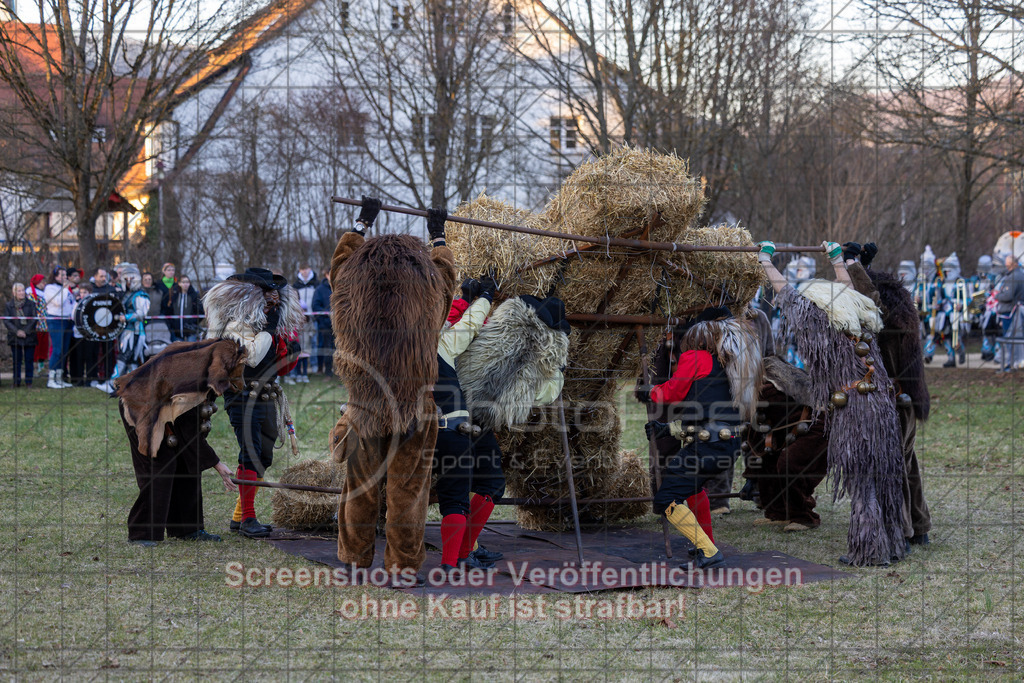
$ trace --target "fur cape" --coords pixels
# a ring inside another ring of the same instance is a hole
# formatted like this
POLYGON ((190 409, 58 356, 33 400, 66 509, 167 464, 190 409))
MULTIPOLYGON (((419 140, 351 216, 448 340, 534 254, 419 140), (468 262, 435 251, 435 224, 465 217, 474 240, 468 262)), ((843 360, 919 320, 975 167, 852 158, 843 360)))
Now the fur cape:
MULTIPOLYGON (((226 280, 211 287, 204 295, 202 301, 206 317, 207 329, 206 338, 234 338, 235 334, 229 334, 228 330, 230 323, 240 324, 247 328, 248 336, 253 337, 267 326, 267 318, 264 310, 265 302, 263 290, 257 285, 247 282, 231 280, 226 280)), ((305 320, 297 293, 293 287, 285 286, 280 291, 279 321, 275 334, 287 337, 303 327, 305 320)))
POLYGON ((876 334, 884 327, 878 308, 872 300, 849 286, 827 280, 815 279, 803 283, 799 288, 799 293, 825 313, 831 326, 838 331, 858 337, 866 330, 876 334))
POLYGON ((693 350, 706 350, 714 353, 724 368, 729 380, 733 404, 738 410, 743 421, 753 421, 764 373, 761 341, 753 320, 731 317, 725 319, 698 323, 685 332, 680 345, 680 351, 693 350))
POLYGON ((893 365, 887 368, 891 379, 898 383, 899 388, 912 398, 915 418, 923 421, 928 419, 930 411, 930 396, 925 377, 919 319, 917 309, 912 296, 904 286, 901 278, 892 274, 867 269, 867 273, 878 293, 884 326, 879 336, 879 345, 883 360, 893 365))
POLYGON ((804 406, 812 406, 812 400, 810 386, 810 379, 806 371, 788 363, 776 356, 770 356, 763 359, 765 380, 781 392, 792 399, 798 404, 804 406))
POLYGON ((134 427, 138 436, 138 449, 141 454, 155 457, 163 440, 166 426, 184 413, 206 401, 210 391, 219 396, 234 383, 240 387, 245 357, 245 350, 232 340, 218 340, 174 343, 132 372, 114 380, 115 392, 124 410, 125 419, 130 426, 134 427))
POLYGON ((556 376, 567 363, 569 343, 568 335, 550 328, 541 321, 534 309, 517 297, 504 301, 494 312, 478 336, 457 360, 459 381, 474 423, 486 428, 496 429, 526 422, 542 384, 556 376))
POLYGON ((405 432, 415 418, 421 402, 438 377, 437 352, 440 331, 452 299, 448 286, 425 243, 410 235, 389 234, 364 240, 332 273, 331 316, 335 339, 334 370, 348 389, 349 398, 347 414, 354 429, 364 438, 405 432))

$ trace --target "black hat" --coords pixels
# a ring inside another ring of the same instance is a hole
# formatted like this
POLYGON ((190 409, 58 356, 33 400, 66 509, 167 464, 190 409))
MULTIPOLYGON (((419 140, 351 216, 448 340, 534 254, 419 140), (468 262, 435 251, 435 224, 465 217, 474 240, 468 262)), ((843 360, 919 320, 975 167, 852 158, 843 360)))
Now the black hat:
POLYGON ((728 307, 720 306, 706 308, 695 317, 688 320, 688 321, 677 327, 676 332, 684 332, 700 323, 718 320, 721 319, 731 317, 732 313, 728 307))
POLYGON ((278 291, 282 290, 284 287, 288 286, 288 281, 284 276, 277 274, 272 274, 272 288, 278 291))
POLYGON ((256 285, 265 291, 281 289, 276 284, 274 280, 275 277, 271 271, 265 268, 251 267, 246 269, 243 273, 237 273, 228 277, 227 280, 245 282, 256 285))
POLYGON ((542 300, 530 295, 524 295, 519 297, 535 311, 539 319, 547 326, 552 329, 558 330, 568 335, 572 328, 566 318, 564 302, 556 297, 548 297, 542 300))

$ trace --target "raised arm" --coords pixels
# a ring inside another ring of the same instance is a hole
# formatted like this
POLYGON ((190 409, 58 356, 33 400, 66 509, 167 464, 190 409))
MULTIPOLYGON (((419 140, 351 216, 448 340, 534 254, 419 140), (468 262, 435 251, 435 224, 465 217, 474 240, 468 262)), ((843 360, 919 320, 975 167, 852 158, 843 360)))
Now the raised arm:
POLYGON ((776 294, 780 293, 788 284, 784 276, 775 267, 771 260, 772 255, 775 253, 775 246, 773 242, 769 241, 763 241, 759 243, 760 250, 758 254, 758 261, 762 266, 768 279, 776 294))
POLYGON ((834 268, 836 277, 834 281, 854 288, 854 284, 847 270, 846 265, 843 259, 843 250, 841 245, 835 242, 827 241, 823 241, 822 246, 834 268))
POLYGON ((361 210, 353 227, 340 238, 333 255, 330 268, 329 279, 333 287, 337 289, 335 278, 336 272, 340 267, 364 241, 366 232, 372 225, 380 211, 382 203, 380 199, 371 197, 363 196, 361 210))

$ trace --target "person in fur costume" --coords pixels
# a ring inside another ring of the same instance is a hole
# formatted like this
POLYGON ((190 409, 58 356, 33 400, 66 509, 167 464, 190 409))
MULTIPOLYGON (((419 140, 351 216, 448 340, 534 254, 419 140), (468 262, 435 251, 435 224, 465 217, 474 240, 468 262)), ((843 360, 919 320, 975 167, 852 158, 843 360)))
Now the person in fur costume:
POLYGON ((645 426, 648 439, 663 439, 670 436, 682 442, 681 448, 665 462, 661 485, 654 495, 653 510, 662 515, 697 547, 692 565, 699 569, 721 564, 725 558, 692 511, 681 503, 699 492, 707 479, 732 467, 739 452, 739 426, 754 419, 762 373, 761 347, 756 330, 751 320, 733 318, 728 308, 717 307, 705 310, 688 325, 682 326, 677 366, 670 379, 640 392, 642 401, 662 405, 672 404, 679 418, 669 422, 649 421, 645 426))
POLYGON ((227 339, 173 344, 134 371, 114 380, 120 415, 129 441, 139 494, 128 516, 129 541, 137 545, 154 546, 167 535, 188 540, 217 541, 222 539, 204 530, 201 472, 210 468, 216 469, 229 493, 238 489, 231 481, 232 472, 219 458, 207 440, 216 397, 233 387, 240 390, 246 351, 236 343, 227 339))
MULTIPOLYGON (((273 461, 273 450, 280 433, 278 410, 275 403, 282 394, 275 380, 290 370, 295 360, 289 361, 286 339, 305 323, 297 295, 284 278, 262 268, 249 268, 210 288, 202 299, 208 326, 206 337, 213 339, 230 339, 242 345, 247 351, 244 372, 244 385, 239 389, 229 389, 224 394, 225 407, 239 447, 237 479, 260 482, 273 461)), ((256 486, 239 487, 239 494, 229 528, 248 537, 267 537, 271 528, 259 522, 255 510, 256 486)))
POLYGON ((811 382, 811 404, 817 411, 832 404, 826 417, 826 433, 828 437, 828 468, 834 482, 835 497, 850 496, 851 514, 848 536, 848 553, 839 560, 856 566, 885 565, 904 558, 906 550, 902 519, 903 497, 903 457, 894 391, 884 364, 875 361, 881 357, 876 336, 882 328, 882 318, 874 302, 856 291, 844 264, 841 246, 833 242, 822 243, 836 272, 837 281, 813 280, 794 290, 771 262, 775 244, 762 241, 758 257, 774 290, 790 331, 794 333, 811 382))
MULTIPOLYGON (((525 421, 531 407, 549 404, 559 396, 564 381, 561 369, 567 361, 570 326, 565 318, 564 305, 558 298, 517 297, 503 302, 484 326, 494 292, 494 282, 487 277, 480 285, 480 295, 461 316, 456 312, 464 306, 454 304, 439 346, 439 379, 434 395, 442 417, 434 460, 440 511, 442 515, 442 567, 448 575, 459 566, 486 569, 503 555, 473 547, 506 487, 501 464, 502 454, 493 430, 525 421), (471 424, 482 432, 474 437, 460 426, 471 424)), ((474 289, 471 279, 463 285, 462 302, 473 299, 474 289)))
POLYGON ((761 388, 757 424, 746 435, 747 464, 746 477, 756 485, 765 515, 753 524, 780 524, 788 533, 817 528, 820 524, 820 516, 814 511, 815 503, 814 490, 827 474, 827 440, 824 435, 824 412, 815 413, 811 406, 810 381, 805 370, 796 367, 775 356, 764 358, 764 382, 761 388))
POLYGON ((425 559, 424 533, 430 485, 431 457, 437 434, 436 408, 429 389, 438 378, 437 354, 439 335, 448 313, 457 278, 453 255, 444 242, 445 211, 431 209, 427 224, 432 250, 412 235, 389 234, 366 239, 364 235, 380 211, 380 200, 365 197, 355 228, 340 237, 331 262, 331 314, 336 343, 333 368, 348 390, 349 403, 332 433, 340 442, 331 446, 336 458, 347 458, 347 473, 338 513, 338 559, 357 568, 370 567, 374 556, 375 531, 380 505, 379 481, 386 476, 385 567, 401 585, 421 582, 416 574, 425 559))
POLYGON ((916 430, 918 421, 927 421, 930 411, 930 396, 925 377, 922 344, 919 332, 918 314, 913 297, 900 277, 869 267, 878 249, 872 242, 860 247, 855 243, 848 243, 844 252, 849 273, 857 291, 875 300, 879 305, 884 326, 878 337, 881 358, 886 370, 896 387, 898 413, 902 437, 904 464, 903 488, 904 492, 903 519, 904 533, 911 545, 928 545, 931 526, 930 510, 924 495, 921 472, 916 453, 916 430))

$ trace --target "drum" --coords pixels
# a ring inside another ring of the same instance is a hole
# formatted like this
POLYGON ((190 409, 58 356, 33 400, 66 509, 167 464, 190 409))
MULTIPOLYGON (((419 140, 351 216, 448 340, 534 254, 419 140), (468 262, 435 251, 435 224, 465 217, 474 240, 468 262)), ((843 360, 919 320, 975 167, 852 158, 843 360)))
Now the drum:
POLYGON ((125 327, 125 323, 122 318, 124 311, 122 303, 116 295, 107 293, 94 293, 81 300, 75 308, 74 323, 85 339, 92 341, 114 341, 125 327))

